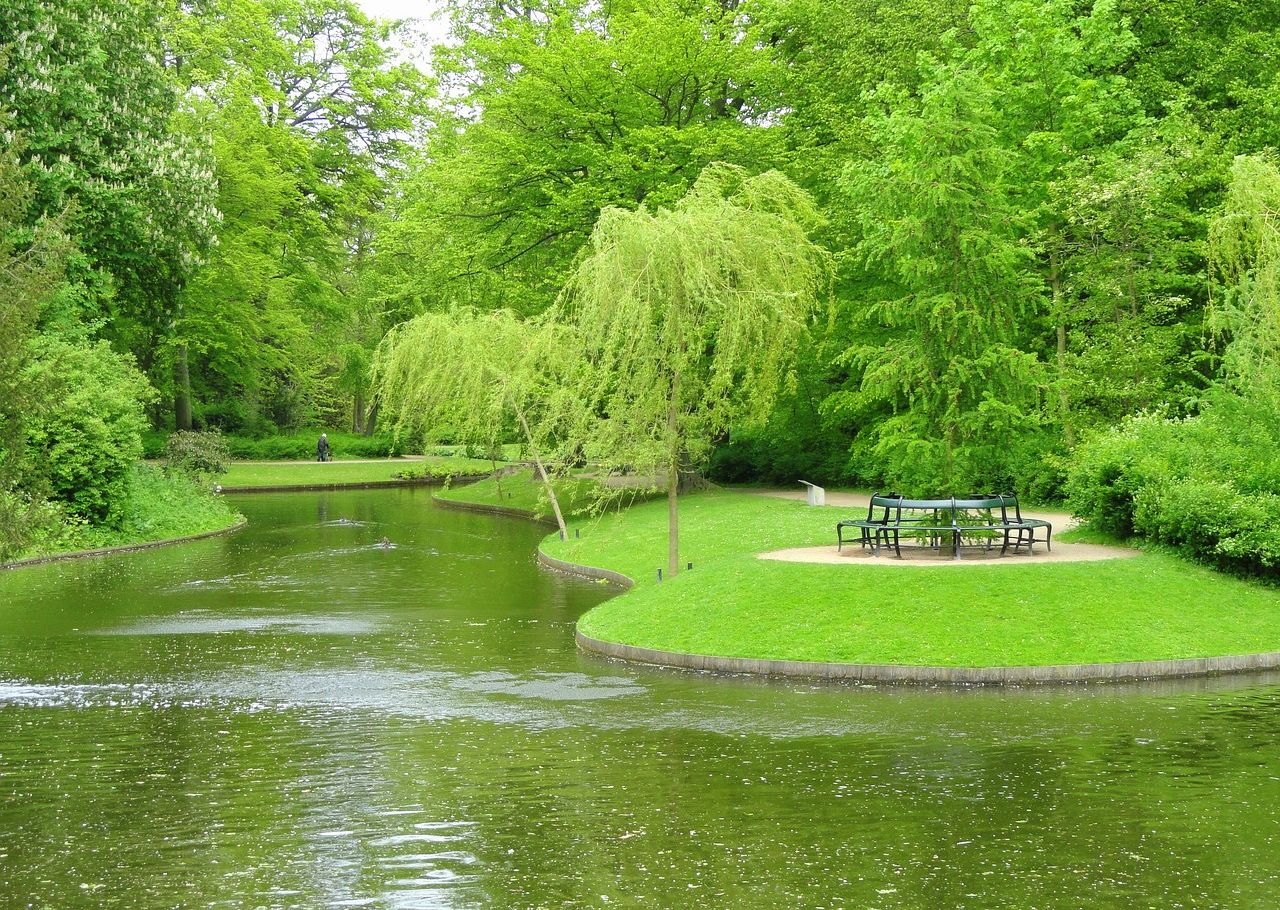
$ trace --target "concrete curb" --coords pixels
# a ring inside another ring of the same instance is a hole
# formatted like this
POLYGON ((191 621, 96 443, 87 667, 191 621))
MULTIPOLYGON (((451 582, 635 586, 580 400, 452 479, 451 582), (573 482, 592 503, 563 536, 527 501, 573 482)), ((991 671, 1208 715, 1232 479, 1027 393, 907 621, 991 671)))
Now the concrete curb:
POLYGON ((436 505, 448 509, 486 514, 493 514, 524 519, 539 524, 555 527, 555 523, 552 519, 538 517, 531 511, 514 507, 467 502, 449 499, 433 493, 432 502, 436 505))
POLYGON ((563 573, 586 578, 608 581, 620 587, 625 591, 633 587, 634 581, 628 576, 611 570, 572 563, 549 556, 539 548, 537 552, 537 560, 539 564, 547 568, 563 573))
POLYGON ((225 528, 181 537, 142 542, 114 547, 74 551, 24 559, 0 564, 0 570, 15 569, 50 563, 139 551, 196 541, 230 534, 240 530, 247 525, 247 519, 241 517, 237 522, 225 528))
POLYGON ((1093 682, 1115 682, 1264 671, 1280 668, 1280 652, 1208 658, 1066 665, 989 667, 949 667, 843 663, 722 657, 672 652, 626 645, 594 639, 575 630, 575 639, 582 650, 616 659, 665 667, 723 673, 888 683, 967 685, 1024 685, 1093 682))

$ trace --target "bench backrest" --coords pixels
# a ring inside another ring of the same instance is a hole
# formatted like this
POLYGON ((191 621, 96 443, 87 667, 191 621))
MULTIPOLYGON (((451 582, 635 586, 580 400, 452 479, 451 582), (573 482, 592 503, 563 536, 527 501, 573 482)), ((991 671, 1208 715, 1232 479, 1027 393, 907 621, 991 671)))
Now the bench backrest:
POLYGON ((957 511, 999 511, 1002 522, 1009 520, 1009 511, 1014 512, 1014 520, 1021 522, 1020 508, 1016 494, 971 493, 962 498, 934 499, 907 499, 894 492, 881 493, 877 492, 871 497, 868 509, 868 521, 875 520, 876 510, 882 510, 882 515, 878 520, 887 522, 892 511, 900 522, 902 511, 948 511, 953 521, 957 511))
POLYGON ((877 492, 872 495, 868 508, 867 520, 887 522, 890 511, 897 508, 901 499, 900 495, 892 492, 884 493, 877 492), (882 509, 884 514, 878 519, 874 516, 877 509, 882 509))
POLYGON ((925 499, 902 499, 898 501, 899 508, 909 510, 952 510, 954 502, 950 497, 946 499, 927 500, 925 499))
POLYGON ((984 494, 988 497, 995 498, 999 498, 1003 503, 1002 507, 1006 513, 1006 520, 1008 520, 1008 512, 1011 510, 1016 521, 1021 522, 1020 507, 1017 496, 1011 493, 1003 493, 1001 494, 984 494))

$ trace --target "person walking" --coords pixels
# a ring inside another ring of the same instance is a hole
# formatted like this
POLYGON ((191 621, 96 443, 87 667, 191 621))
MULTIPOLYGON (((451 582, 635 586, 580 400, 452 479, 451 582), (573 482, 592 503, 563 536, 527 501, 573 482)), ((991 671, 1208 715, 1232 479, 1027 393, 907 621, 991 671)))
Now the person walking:
POLYGON ((317 461, 324 462, 331 460, 331 453, 330 446, 327 439, 327 434, 322 433, 317 444, 317 461))

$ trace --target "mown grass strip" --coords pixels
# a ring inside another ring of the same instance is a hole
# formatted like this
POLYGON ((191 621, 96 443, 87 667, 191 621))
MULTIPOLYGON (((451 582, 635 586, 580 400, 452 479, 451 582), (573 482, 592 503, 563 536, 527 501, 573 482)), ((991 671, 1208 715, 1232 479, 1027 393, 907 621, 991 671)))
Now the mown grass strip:
POLYGON ((354 484, 383 482, 401 479, 404 475, 443 480, 452 476, 486 474, 493 469, 489 461, 462 457, 432 457, 418 460, 394 459, 366 461, 299 462, 233 462, 226 473, 217 481, 225 488, 312 486, 331 484, 354 484))

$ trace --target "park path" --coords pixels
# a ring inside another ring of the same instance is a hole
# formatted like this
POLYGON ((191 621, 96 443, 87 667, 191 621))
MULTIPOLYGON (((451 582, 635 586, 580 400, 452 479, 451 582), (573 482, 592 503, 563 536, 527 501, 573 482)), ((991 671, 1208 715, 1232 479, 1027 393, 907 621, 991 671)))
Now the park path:
MULTIPOLYGON (((359 464, 391 462, 413 462, 426 460, 424 455, 403 455, 394 457, 358 459, 335 459, 325 463, 334 464, 359 464)), ((249 460, 233 459, 233 464, 254 465, 295 465, 307 463, 319 463, 312 459, 264 460, 249 460)))

